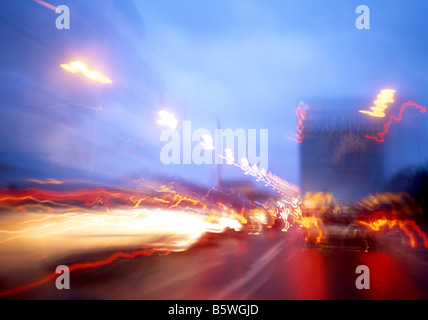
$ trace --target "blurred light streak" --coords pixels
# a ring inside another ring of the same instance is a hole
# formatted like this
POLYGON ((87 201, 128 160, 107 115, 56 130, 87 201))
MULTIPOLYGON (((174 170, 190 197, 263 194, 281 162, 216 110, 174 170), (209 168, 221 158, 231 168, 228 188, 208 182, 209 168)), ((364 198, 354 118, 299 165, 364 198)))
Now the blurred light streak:
POLYGON ((298 118, 297 132, 297 138, 298 139, 286 136, 290 140, 292 140, 300 144, 303 142, 303 122, 305 119, 306 115, 306 111, 303 110, 300 104, 296 109, 296 113, 298 118))
POLYGON ((236 213, 232 212, 231 215, 233 217, 237 219, 240 223, 244 225, 248 223, 248 221, 243 215, 236 213))
MULTIPOLYGON (((301 197, 298 196, 290 200, 284 199, 275 202, 273 205, 266 201, 264 204, 256 203, 260 205, 268 212, 273 210, 275 213, 274 218, 281 218, 284 223, 284 228, 280 231, 287 232, 296 222, 301 227, 307 230, 307 235, 304 240, 307 242, 311 241, 313 233, 316 235, 315 242, 317 243, 321 243, 325 235, 322 225, 322 221, 318 215, 318 212, 305 210, 305 216, 303 216, 302 206, 303 204, 301 197), (289 220, 291 216, 292 220, 289 220)), ((267 227, 272 228, 272 225, 267 227)), ((305 209, 307 209, 305 205, 305 209)))
POLYGON ((34 1, 43 6, 51 10, 56 11, 57 7, 48 3, 44 1, 38 0, 34 0, 34 1))
MULTIPOLYGON (((174 226, 173 233, 180 233, 179 229, 187 230, 186 228, 193 225, 193 221, 187 221, 185 225, 181 224, 188 218, 183 212, 192 212, 193 220, 197 218, 201 227, 197 230, 215 229, 215 225, 207 227, 206 222, 200 222, 211 215, 218 215, 222 218, 217 220, 227 219, 220 224, 230 226, 236 230, 246 223, 246 219, 242 215, 220 203, 211 202, 207 199, 199 199, 186 195, 182 195, 164 186, 158 189, 164 191, 157 196, 102 189, 97 189, 66 191, 57 191, 34 189, 26 189, 19 191, 0 191, 0 206, 13 212, 14 208, 22 211, 27 214, 15 216, 25 220, 10 230, 0 230, 0 244, 18 238, 39 238, 84 228, 89 232, 93 227, 108 226, 122 227, 129 231, 140 226, 142 231, 144 224, 150 223, 156 225, 164 221, 169 224, 174 220, 174 226), (22 223, 31 225, 23 230, 22 223), (42 225, 39 224, 48 220, 53 222, 42 225), (165 209, 174 212, 167 215, 165 209), (129 224, 125 219, 133 219, 129 224), (4 239, 4 235, 14 235, 4 239), (107 210, 101 213, 102 208, 107 210), (123 208, 119 212, 117 208, 123 208)), ((3 228, 8 221, 3 219, 3 228)), ((111 229, 110 234, 116 233, 111 229)), ((13 223, 14 219, 8 218, 13 223)))
POLYGON ((305 239, 306 242, 310 241, 312 233, 316 233, 316 237, 315 239, 316 243, 321 243, 324 236, 323 230, 322 229, 320 225, 321 225, 320 219, 318 217, 310 216, 301 217, 301 218, 299 222, 301 226, 307 230, 307 235, 305 239))
POLYGON ((50 178, 49 178, 45 180, 29 179, 27 181, 35 183, 44 185, 45 184, 49 184, 60 185, 66 183, 63 181, 50 178))
POLYGON ((232 149, 225 149, 224 152, 225 152, 225 156, 224 157, 220 155, 220 157, 223 157, 228 165, 235 165, 235 158, 232 149))
POLYGON ((178 122, 174 115, 164 110, 162 110, 158 112, 158 113, 161 118, 161 119, 156 122, 160 125, 165 126, 173 130, 174 130, 177 128, 178 122))
POLYGON ((176 211, 156 209, 155 210, 143 209, 131 209, 129 210, 115 210, 116 215, 108 214, 82 214, 78 212, 67 214, 61 214, 49 215, 51 221, 54 217, 55 221, 45 224, 43 224, 47 217, 40 219, 25 220, 25 223, 32 223, 31 227, 22 229, 19 224, 14 224, 13 221, 8 223, 10 230, 0 230, 0 243, 4 243, 19 238, 26 238, 30 239, 47 237, 53 235, 64 234, 72 230, 87 228, 86 234, 96 234, 100 233, 111 234, 131 234, 148 232, 147 228, 150 226, 150 233, 160 234, 167 231, 173 234, 183 234, 195 236, 197 238, 205 231, 210 231, 223 232, 225 227, 229 227, 238 231, 242 226, 238 219, 233 217, 208 215, 204 212, 176 211), (211 225, 211 221, 218 221, 217 225, 211 225), (13 235, 15 236, 3 238, 3 235, 13 235), (219 224, 223 228, 216 228, 219 224), (65 225, 70 225, 64 228, 65 225))
POLYGON ((28 188, 16 192, 0 191, 0 204, 12 204, 35 201, 38 202, 49 202, 56 205, 55 201, 72 201, 83 202, 84 205, 88 207, 100 204, 104 204, 113 199, 118 199, 132 202, 135 201, 135 197, 141 198, 141 196, 137 194, 130 194, 119 191, 113 191, 101 188, 95 189, 84 189, 69 191, 64 191, 44 190, 32 188, 28 188))
POLYGON ((206 230, 209 232, 219 233, 223 232, 228 228, 233 230, 238 231, 242 230, 242 225, 238 220, 226 217, 217 216, 213 215, 210 215, 206 220, 208 224, 206 230))
POLYGON ((14 230, 0 230, 0 243, 4 243, 19 238, 42 238, 57 234, 63 234, 72 230, 87 228, 93 226, 113 226, 119 230, 119 226, 127 230, 131 229, 139 225, 137 224, 143 225, 144 222, 148 222, 147 215, 145 215, 141 212, 137 212, 130 216, 123 214, 119 216, 110 215, 92 214, 76 212, 75 213, 63 214, 51 214, 44 218, 38 219, 27 220, 22 223, 30 223, 35 226, 24 229, 14 230), (60 221, 46 224, 39 226, 38 223, 47 220, 47 218, 53 218, 60 221), (15 236, 3 239, 1 239, 1 234, 14 234, 15 236), (131 223, 124 223, 126 219, 132 219, 131 223), (68 228, 60 228, 65 225, 70 225, 68 228))
POLYGON ((371 194, 356 203, 356 207, 360 212, 371 213, 381 212, 384 208, 388 208, 388 211, 394 216, 400 218, 412 218, 423 215, 423 210, 416 202, 408 193, 396 192, 384 192, 380 193, 377 193, 374 195, 371 194))
POLYGON ((384 131, 382 132, 378 132, 379 137, 374 137, 366 135, 365 137, 376 141, 382 143, 384 142, 384 137, 389 130, 389 127, 394 119, 396 122, 400 122, 402 119, 402 115, 404 111, 407 106, 412 106, 420 110, 421 114, 426 112, 426 108, 417 104, 413 101, 409 101, 409 102, 403 104, 399 113, 398 117, 394 115, 391 115, 390 119, 384 126, 384 131))
MULTIPOLYGON (((11 230, 1 230, 0 235, 6 233, 19 233, 15 238, 28 238, 28 242, 18 241, 19 247, 30 246, 36 238, 47 237, 55 244, 61 243, 79 235, 69 230, 91 227, 81 234, 87 237, 93 236, 98 246, 106 242, 104 237, 109 236, 112 240, 120 243, 123 238, 114 235, 130 236, 135 235, 138 240, 144 235, 152 234, 156 239, 164 235, 151 246, 145 245, 148 250, 140 249, 130 254, 118 252, 104 260, 74 264, 69 267, 70 271, 92 268, 108 264, 119 258, 131 259, 143 255, 147 256, 157 252, 166 253, 184 251, 199 240, 205 232, 222 233, 228 228, 238 231, 242 229, 242 224, 234 217, 208 215, 204 212, 167 211, 159 209, 153 210, 133 209, 129 210, 116 210, 114 215, 108 214, 89 214, 83 215, 78 213, 63 215, 48 215, 59 222, 43 224, 44 219, 32 219, 33 226, 25 229, 11 230), (61 228, 65 224, 72 225, 65 229, 61 228)), ((16 293, 38 286, 58 276, 53 273, 47 277, 35 283, 0 292, 0 296, 16 293)), ((14 247, 2 245, 1 250, 10 250, 14 247)), ((49 250, 50 246, 44 245, 43 250, 49 250)), ((5 239, 2 243, 12 239, 5 239)), ((19 219, 25 219, 22 215, 19 219)), ((24 222, 30 222, 27 218, 24 222)), ((71 250, 66 248, 61 247, 65 250, 71 250)), ((16 229, 16 220, 14 225, 16 229)))
MULTIPOLYGON (((25 212, 29 210, 41 212, 72 212, 77 208, 81 211, 85 211, 94 213, 111 208, 134 208, 153 207, 157 208, 186 210, 187 209, 226 213, 230 215, 239 214, 218 204, 207 199, 208 194, 205 196, 196 197, 179 193, 173 190, 162 188, 156 191, 157 193, 144 194, 99 188, 95 189, 84 189, 68 191, 58 191, 30 188, 17 191, 0 191, 0 208, 6 209, 12 211, 19 210, 25 212)), ((244 220, 246 218, 242 217, 238 219, 244 220)))
MULTIPOLYGON (((315 239, 316 243, 321 243, 325 235, 322 225, 322 220, 317 216, 313 215, 307 216, 303 216, 302 207, 302 201, 300 197, 295 197, 291 202, 284 199, 277 201, 272 205, 272 203, 266 202, 262 204, 257 202, 257 204, 263 207, 266 213, 275 212, 273 217, 278 219, 279 217, 284 223, 284 228, 280 231, 287 232, 294 224, 298 224, 307 231, 307 235, 305 238, 305 242, 310 242, 313 234, 317 235, 315 239), (292 220, 289 219, 290 216, 292 220)), ((272 228, 274 224, 266 226, 268 229, 272 228)))
POLYGON ((249 214, 250 216, 250 224, 251 234, 255 234, 256 235, 260 234, 263 230, 263 226, 266 226, 268 222, 267 219, 266 213, 262 211, 256 210, 251 210, 249 214))
POLYGON ((169 187, 163 186, 158 189, 147 193, 128 192, 116 190, 110 190, 102 188, 58 191, 33 188, 29 188, 21 190, 0 190, 0 207, 13 211, 17 209, 25 212, 29 210, 46 212, 54 209, 61 212, 70 211, 77 207, 81 210, 89 211, 94 210, 100 211, 100 209, 121 208, 158 207, 168 209, 184 209, 189 208, 197 210, 199 209, 215 211, 233 212, 219 201, 212 201, 208 198, 210 191, 205 196, 192 196, 188 194, 180 194, 169 187))
POLYGON ((113 80, 111 80, 105 76, 100 72, 96 70, 91 70, 84 62, 80 61, 74 61, 69 64, 61 64, 61 67, 65 70, 72 73, 80 73, 84 75, 86 77, 92 80, 100 82, 106 84, 111 84, 113 80))
POLYGON ((423 240, 423 246, 428 249, 428 238, 424 232, 420 228, 415 221, 411 220, 402 220, 395 217, 388 217, 385 215, 381 216, 378 214, 374 214, 369 217, 357 220, 356 223, 357 224, 364 227, 369 230, 377 232, 381 232, 390 229, 399 228, 407 238, 409 242, 408 241, 410 248, 416 248, 418 245, 417 239, 414 233, 415 231, 423 240))
POLYGON ((312 216, 318 216, 331 213, 331 214, 335 214, 339 213, 340 209, 340 205, 338 203, 335 199, 333 193, 323 192, 306 192, 303 199, 303 205, 307 213, 312 216))
MULTIPOLYGON (((211 188, 206 195, 192 196, 176 192, 172 186, 163 185, 155 188, 145 188, 145 193, 111 190, 100 188, 56 191, 31 188, 20 190, 0 190, 0 206, 8 212, 0 216, 2 229, 0 233, 0 251, 3 267, 13 270, 16 264, 30 264, 39 260, 54 259, 58 255, 76 254, 88 250, 135 246, 143 244, 153 252, 172 251, 184 251, 197 242, 206 233, 221 233, 231 229, 239 232, 248 221, 244 216, 245 209, 239 211, 227 206, 216 198, 210 199, 211 188), (25 213, 14 214, 17 209, 25 213), (8 253, 16 252, 13 256, 8 253)), ((83 264, 87 267, 94 267, 110 263, 119 257, 130 258, 140 255, 146 255, 147 251, 138 250, 133 254, 118 253, 105 260, 83 264)), ((1 296, 26 290, 44 283, 58 275, 52 275, 35 283, 14 289, 2 291, 1 296)))
POLYGON ((276 204, 277 218, 278 216, 282 218, 284 223, 285 224, 283 229, 281 230, 286 233, 289 229, 291 225, 289 219, 290 214, 292 216, 294 220, 299 221, 302 217, 302 212, 300 207, 301 203, 301 199, 297 197, 289 201, 283 199, 277 202, 276 204))
POLYGON ((285 197, 291 201, 296 197, 300 197, 300 191, 299 187, 288 182, 282 179, 274 174, 270 172, 267 173, 265 169, 259 169, 254 163, 251 167, 247 158, 242 158, 239 164, 235 162, 235 159, 232 150, 228 149, 225 149, 225 156, 219 155, 220 158, 226 159, 226 163, 237 167, 244 171, 244 175, 250 175, 254 177, 259 181, 265 182, 265 186, 269 186, 285 197))
POLYGON ((368 111, 362 110, 358 111, 361 113, 367 114, 374 117, 384 117, 386 116, 384 111, 388 108, 388 103, 393 103, 394 101, 394 95, 396 91, 390 89, 386 89, 381 91, 381 93, 377 96, 377 100, 374 101, 375 106, 371 107, 372 111, 368 111))

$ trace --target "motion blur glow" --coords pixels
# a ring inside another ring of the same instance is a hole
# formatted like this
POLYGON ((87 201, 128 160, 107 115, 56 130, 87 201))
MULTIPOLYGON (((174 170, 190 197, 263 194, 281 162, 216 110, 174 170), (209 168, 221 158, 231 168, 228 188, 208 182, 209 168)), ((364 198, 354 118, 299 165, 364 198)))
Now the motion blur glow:
POLYGON ((391 125, 393 120, 397 121, 395 122, 399 122, 402 120, 402 116, 404 111, 407 106, 412 106, 420 110, 421 114, 426 112, 426 108, 417 104, 413 101, 409 101, 409 102, 403 104, 399 113, 398 117, 394 115, 391 115, 390 119, 384 126, 384 131, 380 132, 378 132, 379 137, 374 137, 367 135, 364 137, 366 138, 374 140, 378 142, 383 143, 384 141, 384 137, 389 130, 390 125, 391 125))
POLYGON ((213 144, 213 140, 211 136, 212 135, 202 135, 202 141, 200 143, 203 149, 206 150, 213 150, 215 149, 213 144))
MULTIPOLYGON (((32 248, 37 239, 49 237, 49 242, 43 242, 43 251, 56 250, 60 249, 68 252, 81 251, 95 246, 103 248, 106 244, 107 239, 118 245, 124 245, 133 243, 149 237, 154 242, 131 253, 116 252, 107 259, 82 263, 76 263, 68 267, 70 271, 94 268, 112 263, 119 258, 133 259, 139 256, 148 256, 158 252, 166 254, 172 251, 177 252, 185 250, 198 241, 205 232, 222 233, 228 228, 238 231, 242 229, 241 223, 234 217, 210 216, 198 211, 184 211, 136 209, 128 210, 115 210, 108 214, 82 214, 78 212, 67 214, 37 214, 43 218, 29 220, 34 214, 20 215, 4 221, 10 230, 0 230, 0 249, 2 253, 19 248, 20 251, 24 247, 32 248), (23 229, 21 224, 31 222, 31 227, 23 229), (80 235, 85 237, 80 242, 76 241, 80 235)), ((48 277, 28 285, 1 291, 0 296, 9 295, 33 288, 54 279, 58 274, 52 273, 48 277)))
POLYGON ((164 126, 165 126, 173 130, 174 130, 177 128, 178 122, 174 115, 164 110, 160 111, 158 113, 161 118, 161 119, 157 121, 158 124, 164 126))
POLYGON ((109 208, 115 209, 122 208, 128 210, 131 208, 135 209, 142 208, 158 208, 172 210, 200 210, 202 215, 209 212, 218 213, 226 213, 236 218, 245 224, 245 219, 242 215, 237 213, 220 202, 216 202, 210 203, 208 198, 210 191, 205 196, 194 194, 181 194, 169 187, 162 185, 158 190, 154 190, 156 194, 144 194, 133 192, 132 193, 116 190, 109 190, 101 188, 93 189, 85 189, 61 191, 45 190, 30 188, 12 192, 8 190, 4 191, 0 191, 0 208, 6 209, 13 212, 19 210, 23 212, 53 213, 70 214, 76 211, 97 214, 106 210, 110 213, 109 208))
MULTIPOLYGON (((320 218, 312 215, 308 216, 303 216, 302 207, 302 202, 300 197, 296 197, 290 201, 283 199, 274 203, 266 202, 262 204, 257 202, 256 203, 264 208, 266 213, 275 212, 273 216, 275 218, 281 218, 285 224, 281 231, 286 232, 296 223, 306 230, 307 234, 304 241, 310 242, 315 234, 315 243, 322 243, 325 235, 322 225, 322 222, 320 218), (292 220, 288 220, 291 215, 292 220)), ((274 224, 272 224, 266 228, 272 228, 274 224)))
MULTIPOLYGON (((87 236, 92 235, 100 235, 107 234, 111 235, 154 234, 167 234, 182 235, 184 239, 189 239, 190 242, 182 246, 174 246, 176 250, 180 251, 186 249, 187 245, 191 244, 193 239, 197 239, 207 230, 211 230, 212 226, 206 222, 206 216, 187 212, 167 210, 129 209, 131 210, 115 210, 108 214, 84 214, 77 212, 64 215, 62 214, 49 215, 48 217, 53 217, 48 221, 41 219, 34 219, 31 223, 31 227, 22 228, 22 224, 13 224, 9 221, 9 230, 0 230, 0 244, 9 242, 15 239, 37 239, 57 236, 57 242, 61 238, 83 233, 87 236)), ((223 217, 218 219, 221 225, 232 225, 232 219, 234 227, 239 228, 240 224, 236 219, 229 218, 223 223, 223 217)))
POLYGON ((374 117, 385 117, 385 111, 388 107, 387 103, 393 103, 394 101, 394 95, 396 91, 395 90, 385 89, 387 90, 382 90, 381 93, 377 96, 377 100, 373 101, 375 106, 371 107, 371 111, 367 111, 361 110, 358 112, 362 113, 367 114, 374 117))
POLYGON ((224 159, 225 159, 227 164, 230 165, 234 165, 235 163, 235 159, 234 154, 232 149, 227 148, 227 149, 224 150, 225 154, 224 159))
POLYGON ((315 239, 316 243, 321 243, 324 236, 323 230, 322 229, 320 225, 321 225, 319 218, 312 216, 307 216, 305 217, 301 217, 300 222, 301 226, 307 230, 307 235, 305 239, 306 243, 307 242, 311 239, 313 233, 317 234, 316 235, 315 239))
MULTIPOLYGON (((89 250, 118 248, 140 247, 143 242, 145 249, 140 249, 131 254, 118 252, 107 259, 78 265, 92 268, 112 262, 118 258, 132 258, 142 255, 149 255, 155 252, 185 251, 206 233, 221 233, 229 229, 240 231, 247 222, 243 215, 244 211, 239 212, 209 197, 210 192, 199 196, 193 192, 181 194, 173 190, 172 186, 163 186, 148 189, 148 194, 132 193, 117 190, 97 189, 87 189, 58 191, 34 189, 14 190, 0 190, 0 206, 5 212, 0 218, 0 258, 3 267, 13 270, 15 265, 24 265, 40 261, 57 260, 58 255, 76 254, 89 250), (17 210, 24 211, 16 214, 17 210)), ((0 296, 19 292, 39 285, 53 279, 53 275, 29 285, 0 292, 0 296)), ((71 265, 70 271, 80 269, 71 265)))
POLYGON ((332 193, 322 192, 306 192, 303 199, 303 205, 308 213, 311 215, 322 215, 330 213, 335 214, 339 213, 340 207, 338 203, 335 199, 332 193))
POLYGON ((109 78, 105 77, 102 73, 96 70, 92 70, 88 68, 88 67, 84 62, 80 61, 74 61, 69 64, 61 64, 61 67, 67 71, 73 73, 80 73, 84 75, 86 77, 92 80, 100 82, 106 84, 111 84, 112 82, 109 78))

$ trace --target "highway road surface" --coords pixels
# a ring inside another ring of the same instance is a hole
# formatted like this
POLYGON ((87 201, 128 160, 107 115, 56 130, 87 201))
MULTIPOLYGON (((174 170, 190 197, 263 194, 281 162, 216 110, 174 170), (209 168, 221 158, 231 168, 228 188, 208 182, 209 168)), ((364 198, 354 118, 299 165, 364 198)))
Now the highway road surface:
MULTIPOLYGON (((184 252, 155 253, 150 256, 139 256, 133 259, 118 259, 108 264, 95 268, 74 271, 70 273, 70 290, 58 290, 55 285, 55 279, 22 292, 3 297, 7 299, 132 299, 155 300, 265 300, 304 299, 428 299, 428 277, 426 273, 428 265, 428 249, 413 249, 392 243, 379 250, 362 250, 336 246, 308 247, 297 230, 294 229, 287 233, 276 231, 267 231, 257 235, 248 235, 233 233, 219 235, 209 241, 204 239, 184 252), (369 268, 369 289, 356 289, 357 272, 356 268, 362 264, 369 268)), ((61 263, 72 263, 78 261, 92 261, 107 257, 112 253, 104 252, 94 252, 89 255, 67 257, 62 259, 61 263)), ((27 275, 29 281, 56 267, 52 266, 27 275)))

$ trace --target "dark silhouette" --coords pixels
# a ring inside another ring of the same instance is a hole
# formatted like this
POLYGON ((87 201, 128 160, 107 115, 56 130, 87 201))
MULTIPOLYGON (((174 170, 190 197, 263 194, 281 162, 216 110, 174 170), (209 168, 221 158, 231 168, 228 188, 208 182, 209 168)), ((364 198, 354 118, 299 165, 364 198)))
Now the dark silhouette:
POLYGON ((412 168, 408 167, 397 172, 387 183, 386 188, 388 191, 397 192, 406 192, 411 195, 418 205, 420 205, 423 210, 424 216, 424 220, 428 223, 428 162, 426 165, 418 168, 412 168))

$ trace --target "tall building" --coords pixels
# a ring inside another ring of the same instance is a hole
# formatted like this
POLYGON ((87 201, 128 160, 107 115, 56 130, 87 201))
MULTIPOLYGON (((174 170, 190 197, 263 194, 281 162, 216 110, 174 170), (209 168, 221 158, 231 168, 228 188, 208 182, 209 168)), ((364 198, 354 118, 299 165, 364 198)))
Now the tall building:
POLYGON ((303 123, 302 138, 300 150, 301 185, 302 193, 309 192, 331 192, 337 200, 358 200, 369 194, 381 191, 384 183, 383 158, 383 144, 366 138, 366 136, 376 136, 386 119, 371 117, 358 112, 363 109, 369 110, 373 101, 369 99, 348 99, 350 100, 312 101, 302 102, 300 106, 305 112, 303 123))

